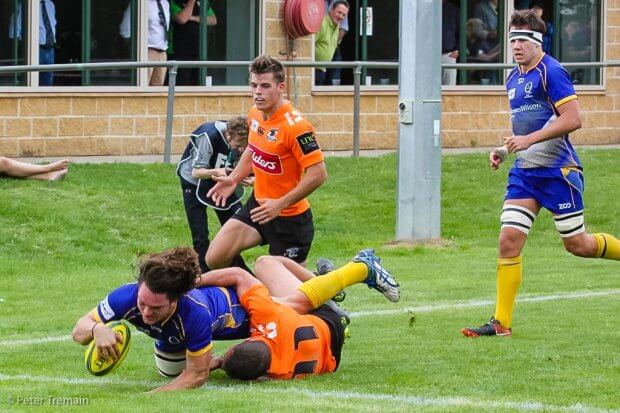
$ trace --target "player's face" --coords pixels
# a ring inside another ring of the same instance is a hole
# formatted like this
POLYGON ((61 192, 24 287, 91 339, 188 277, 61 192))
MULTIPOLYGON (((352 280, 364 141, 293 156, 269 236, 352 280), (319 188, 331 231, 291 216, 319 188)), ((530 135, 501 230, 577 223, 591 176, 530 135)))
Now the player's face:
POLYGON ((281 94, 284 90, 284 82, 278 83, 274 78, 274 74, 270 72, 261 74, 251 73, 250 76, 250 84, 255 104, 258 109, 266 113, 271 114, 278 105, 281 99, 281 94))
POLYGON ((239 136, 235 134, 227 134, 227 141, 231 149, 234 150, 240 154, 246 149, 247 145, 247 139, 242 138, 239 136))
MULTIPOLYGON (((527 40, 515 39, 510 42, 513 54, 514 61, 518 64, 522 66, 528 66, 538 57, 541 52, 541 48, 534 42, 527 40)), ((515 27, 510 28, 513 29, 526 29, 528 28, 515 27)))
POLYGON ((176 301, 169 300, 166 294, 160 294, 152 292, 143 282, 138 291, 137 305, 145 324, 152 325, 165 320, 171 315, 175 308, 176 301))

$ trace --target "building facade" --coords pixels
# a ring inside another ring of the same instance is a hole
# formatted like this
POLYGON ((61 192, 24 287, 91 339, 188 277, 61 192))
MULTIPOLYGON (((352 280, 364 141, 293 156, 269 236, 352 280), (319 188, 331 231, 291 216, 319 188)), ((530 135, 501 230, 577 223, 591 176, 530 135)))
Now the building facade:
MULTIPOLYGON (((36 73, 0 74, 0 155, 9 156, 131 155, 163 153, 165 128, 167 86, 148 86, 147 69, 54 73, 52 85, 45 85, 36 73)), ((55 0, 55 63, 147 60, 148 16, 150 0, 55 0)), ((314 57, 314 36, 289 40, 284 29, 283 18, 284 0, 227 0, 206 2, 194 12, 206 22, 209 15, 218 18, 196 31, 199 60, 250 60, 259 53, 311 61, 314 57)), ((454 84, 443 85, 442 143, 444 147, 496 146, 510 132, 508 103, 502 84, 504 71, 458 71, 454 84)), ((554 34, 550 41, 550 53, 562 61, 620 61, 620 0, 547 0, 539 3, 544 10, 543 18, 554 25, 554 34)), ((176 87, 173 132, 173 152, 178 153, 184 148, 188 134, 204 121, 223 119, 247 112, 252 104, 245 68, 198 69, 196 83, 176 87)), ((324 150, 348 150, 353 146, 353 95, 350 70, 343 70, 334 84, 315 86, 312 68, 289 68, 287 95, 315 126, 324 150)), ((459 62, 510 62, 510 51, 505 37, 509 16, 515 8, 528 7, 530 2, 501 0, 446 0, 459 9, 459 62), (486 43, 477 42, 475 33, 480 30, 483 5, 496 15, 486 43)), ((602 69, 569 69, 579 95, 583 114, 583 128, 572 135, 575 144, 620 144, 620 67, 602 69)), ((398 0, 356 0, 351 2, 348 31, 338 51, 344 60, 375 60, 398 61, 398 0), (366 24, 362 23, 363 6, 366 6, 366 24)), ((397 70, 375 70, 364 71, 360 117, 361 149, 395 149, 398 143, 397 70)), ((38 64, 47 31, 39 1, 10 0, 0 3, 0 60, 3 65, 38 64)), ((179 55, 183 46, 170 37, 168 53, 179 55)))

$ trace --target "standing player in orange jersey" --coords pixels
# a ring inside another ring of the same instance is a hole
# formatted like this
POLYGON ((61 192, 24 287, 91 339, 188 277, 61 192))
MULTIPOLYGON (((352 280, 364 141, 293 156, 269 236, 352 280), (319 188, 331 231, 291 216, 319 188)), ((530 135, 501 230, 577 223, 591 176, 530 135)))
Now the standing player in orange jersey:
POLYGON ((313 126, 287 101, 282 97, 285 87, 284 68, 280 62, 268 56, 258 56, 250 66, 250 82, 255 106, 248 112, 249 130, 248 148, 243 154, 238 164, 229 176, 213 178, 219 182, 207 193, 218 206, 223 205, 239 183, 253 171, 255 178, 254 191, 243 207, 229 220, 225 223, 212 242, 206 255, 206 261, 209 268, 220 268, 228 266, 237 254, 254 246, 268 244, 270 255, 284 256, 304 265, 312 243, 314 232, 312 213, 306 197, 326 181, 327 174, 321 150, 316 140, 313 126))

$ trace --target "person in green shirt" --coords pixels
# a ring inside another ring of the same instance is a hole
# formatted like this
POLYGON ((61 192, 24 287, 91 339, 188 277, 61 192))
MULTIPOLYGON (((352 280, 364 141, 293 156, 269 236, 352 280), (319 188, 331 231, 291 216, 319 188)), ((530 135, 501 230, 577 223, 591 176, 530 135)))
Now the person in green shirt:
MULTIPOLYGON (((170 2, 171 14, 171 37, 170 46, 168 52, 168 60, 189 61, 200 60, 199 46, 200 24, 200 1, 194 0, 173 0, 170 2)), ((199 85, 199 68, 182 68, 178 70, 176 85, 199 85)), ((207 13, 206 26, 217 26, 217 18, 213 10, 209 5, 208 1, 204 1, 203 7, 207 7, 207 13)))
MULTIPOLYGON (((340 39, 340 25, 346 18, 350 8, 349 3, 345 0, 337 0, 333 2, 328 14, 323 19, 320 31, 315 35, 315 61, 331 61, 340 39)), ((326 68, 315 68, 315 79, 316 85, 321 85, 326 84, 327 79, 326 72, 326 68)))

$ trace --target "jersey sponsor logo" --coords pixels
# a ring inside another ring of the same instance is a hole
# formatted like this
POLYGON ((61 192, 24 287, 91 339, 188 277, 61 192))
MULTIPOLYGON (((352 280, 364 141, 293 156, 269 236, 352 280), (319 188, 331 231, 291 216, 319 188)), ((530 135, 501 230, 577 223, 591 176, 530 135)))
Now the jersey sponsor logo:
POLYGON ((253 145, 249 145, 248 148, 252 154, 252 161, 254 166, 261 170, 270 174, 282 174, 282 166, 280 158, 277 154, 273 154, 262 150, 258 148, 253 145))
POLYGON ((533 83, 531 81, 527 83, 524 88, 525 94, 524 98, 532 98, 532 94, 531 92, 533 87, 533 83))
POLYGON ((513 88, 508 91, 508 99, 511 100, 515 97, 515 88, 513 88))
POLYGON ((257 120, 256 119, 252 119, 251 124, 251 130, 256 131, 258 130, 259 126, 259 124, 257 120))
POLYGON ((511 110, 511 112, 513 115, 517 113, 520 113, 528 111, 534 111, 542 108, 542 105, 538 103, 534 103, 536 104, 530 104, 522 105, 518 107, 511 110))
POLYGON ((266 138, 267 140, 271 142, 275 142, 276 140, 277 133, 279 132, 279 129, 275 128, 271 129, 270 129, 267 137, 266 138))
POLYGON ((299 145, 304 155, 306 155, 316 150, 320 149, 317 141, 316 140, 314 132, 308 132, 301 135, 296 138, 299 145))
POLYGON ((259 136, 264 136, 265 132, 264 128, 260 126, 258 126, 256 130, 257 134, 261 135, 259 136))
POLYGON ((518 80, 518 84, 522 84, 525 80, 524 78, 519 78, 518 80))
POLYGON ((105 299, 101 301, 99 305, 99 309, 101 314, 104 318, 105 319, 104 321, 112 319, 115 315, 115 313, 112 309, 109 303, 108 298, 107 296, 105 299))

